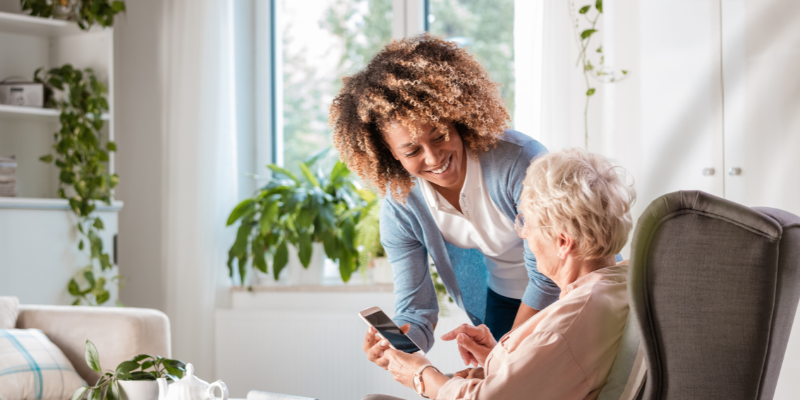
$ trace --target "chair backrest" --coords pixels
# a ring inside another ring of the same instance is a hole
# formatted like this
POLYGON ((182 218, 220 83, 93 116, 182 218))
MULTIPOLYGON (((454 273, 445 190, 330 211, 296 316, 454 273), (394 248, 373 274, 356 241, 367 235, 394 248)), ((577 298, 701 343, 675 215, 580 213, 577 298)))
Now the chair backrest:
POLYGON ((629 284, 631 311, 635 313, 648 366, 642 399, 771 399, 774 393, 800 295, 800 217, 780 210, 761 208, 753 209, 698 191, 681 191, 662 196, 650 205, 639 220, 633 238, 629 284))

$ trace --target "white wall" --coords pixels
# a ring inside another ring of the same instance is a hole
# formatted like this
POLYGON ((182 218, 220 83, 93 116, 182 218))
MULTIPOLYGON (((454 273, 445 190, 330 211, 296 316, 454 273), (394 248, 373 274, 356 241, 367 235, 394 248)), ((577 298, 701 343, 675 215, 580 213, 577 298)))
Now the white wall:
POLYGON ((152 308, 166 311, 166 267, 163 261, 163 243, 162 226, 164 205, 163 148, 165 137, 162 116, 162 85, 160 81, 163 58, 161 53, 162 39, 161 31, 162 0, 138 0, 127 2, 127 12, 115 22, 116 130, 118 149, 116 164, 120 180, 115 197, 127 203, 119 216, 119 267, 125 283, 120 295, 121 301, 128 306, 152 308))

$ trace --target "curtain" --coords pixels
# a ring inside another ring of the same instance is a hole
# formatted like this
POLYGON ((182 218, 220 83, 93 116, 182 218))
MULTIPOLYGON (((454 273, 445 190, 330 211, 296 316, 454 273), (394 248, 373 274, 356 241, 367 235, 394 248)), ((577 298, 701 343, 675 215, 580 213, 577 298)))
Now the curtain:
MULTIPOLYGON (((516 91, 515 129, 527 134, 541 142, 551 151, 574 147, 585 147, 584 110, 587 88, 580 68, 577 64, 579 53, 574 23, 570 13, 571 1, 515 0, 515 53, 516 91)), ((613 85, 590 81, 596 90, 590 101, 588 114, 589 136, 589 151, 610 155, 615 152, 609 136, 616 128, 611 117, 611 108, 615 97, 613 85)), ((605 13, 597 27, 600 31, 593 39, 592 53, 600 40, 604 42, 606 64, 612 64, 615 56, 612 52, 615 35, 605 27, 612 27, 613 9, 619 1, 609 0, 604 3, 605 13)), ((594 0, 574 0, 575 9, 588 4, 595 4, 594 0)), ((581 29, 588 28, 582 24, 581 29)))
POLYGON ((225 228, 227 215, 236 203, 237 195, 235 99, 233 85, 232 7, 231 0, 170 0, 164 2, 163 25, 165 36, 162 49, 163 115, 165 137, 164 150, 164 202, 166 210, 162 228, 165 240, 164 260, 167 296, 166 311, 171 321, 172 357, 194 364, 197 374, 205 379, 214 379, 214 353, 213 349, 214 315, 218 292, 228 287, 225 266, 227 249, 233 239, 231 230, 225 228))

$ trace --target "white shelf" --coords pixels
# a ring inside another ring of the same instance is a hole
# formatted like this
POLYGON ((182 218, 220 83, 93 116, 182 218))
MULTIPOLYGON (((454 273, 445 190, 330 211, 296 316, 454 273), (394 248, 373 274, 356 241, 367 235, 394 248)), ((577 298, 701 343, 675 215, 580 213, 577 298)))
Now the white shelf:
POLYGON ((22 106, 0 105, 0 116, 11 116, 23 118, 58 118, 60 113, 59 110, 47 108, 26 107, 22 106))
MULTIPOLYGON (((52 38, 75 35, 84 33, 74 21, 68 21, 49 18, 33 17, 28 15, 15 13, 0 12, 0 32, 52 38)), ((99 31, 103 28, 91 28, 91 32, 99 31)))
MULTIPOLYGON (((68 201, 64 199, 27 198, 7 197, 0 197, 0 209, 23 209, 46 210, 70 210, 68 201)), ((123 202, 119 201, 112 201, 112 205, 109 206, 101 202, 97 203, 96 211, 119 211, 123 206, 123 202)))
MULTIPOLYGON (((6 105, 0 105, 0 117, 29 118, 48 118, 56 120, 60 114, 60 110, 49 108, 42 108, 6 105)), ((110 120, 109 114, 102 114, 102 120, 110 120)))

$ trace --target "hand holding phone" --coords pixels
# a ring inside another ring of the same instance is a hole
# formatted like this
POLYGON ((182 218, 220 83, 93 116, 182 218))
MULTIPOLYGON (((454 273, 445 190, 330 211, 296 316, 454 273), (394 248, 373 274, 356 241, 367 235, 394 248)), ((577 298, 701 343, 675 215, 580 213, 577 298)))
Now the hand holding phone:
POLYGON ((391 348, 397 350, 412 354, 419 352, 424 354, 419 346, 409 337, 378 307, 371 307, 360 312, 359 315, 367 324, 377 330, 379 336, 388 341, 391 348))

